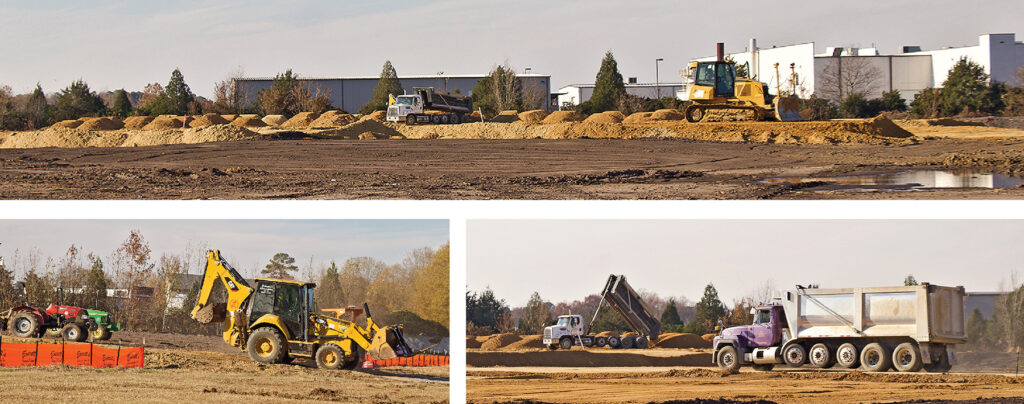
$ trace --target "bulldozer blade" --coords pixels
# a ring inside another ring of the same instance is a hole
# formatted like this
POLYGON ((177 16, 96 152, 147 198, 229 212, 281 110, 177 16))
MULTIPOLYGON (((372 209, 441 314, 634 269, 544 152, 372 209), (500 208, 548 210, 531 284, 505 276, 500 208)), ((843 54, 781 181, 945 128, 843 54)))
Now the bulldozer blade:
POLYGON ((774 102, 774 108, 776 119, 783 122, 789 122, 802 121, 804 120, 799 111, 799 99, 795 97, 790 96, 788 97, 777 97, 774 102))
POLYGON ((378 332, 374 335, 367 353, 372 357, 379 360, 413 356, 413 352, 406 342, 400 328, 391 326, 380 328, 378 332))
POLYGON ((195 314, 194 319, 201 323, 206 324, 213 322, 223 322, 226 317, 226 303, 214 303, 203 307, 195 314))

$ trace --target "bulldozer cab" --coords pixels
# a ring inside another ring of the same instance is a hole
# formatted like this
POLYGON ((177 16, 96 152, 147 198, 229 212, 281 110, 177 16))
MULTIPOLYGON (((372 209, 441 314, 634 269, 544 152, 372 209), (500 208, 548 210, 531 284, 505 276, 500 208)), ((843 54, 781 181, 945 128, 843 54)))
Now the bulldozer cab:
POLYGON ((254 321, 266 314, 273 314, 280 318, 294 340, 308 341, 310 314, 315 311, 314 292, 315 284, 288 280, 266 279, 257 279, 251 309, 248 315, 249 321, 254 321))
POLYGON ((698 62, 691 66, 691 80, 696 86, 703 87, 710 87, 714 92, 698 98, 730 97, 734 97, 736 76, 735 71, 735 62, 717 61, 719 62, 698 62))

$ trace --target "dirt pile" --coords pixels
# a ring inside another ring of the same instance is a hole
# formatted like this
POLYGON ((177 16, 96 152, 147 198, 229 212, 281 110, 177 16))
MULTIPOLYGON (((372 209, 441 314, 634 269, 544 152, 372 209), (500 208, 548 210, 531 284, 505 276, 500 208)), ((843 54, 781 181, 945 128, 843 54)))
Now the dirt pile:
POLYGON ((51 126, 53 127, 72 128, 76 128, 84 123, 84 121, 80 119, 76 119, 72 120, 64 120, 56 123, 51 126))
POLYGON ((548 112, 543 110, 530 110, 518 114, 518 119, 523 122, 530 124, 534 124, 538 123, 542 121, 548 116, 548 112))
MULTIPOLYGON (((351 123, 338 129, 328 130, 316 133, 311 135, 319 138, 344 139, 379 139, 402 138, 406 137, 402 133, 385 123, 370 119, 366 119, 351 123)), ((422 126, 426 129, 434 126, 422 126)))
POLYGON ((520 119, 519 114, 514 110, 505 110, 507 111, 502 111, 497 115, 488 120, 488 122, 499 123, 509 123, 518 122, 520 119))
POLYGON ((195 129, 191 129, 183 131, 181 142, 186 144, 212 142, 247 140, 259 136, 257 133, 243 127, 227 124, 221 124, 195 129))
POLYGON ((546 117, 540 122, 543 124, 553 124, 571 122, 579 122, 584 120, 584 117, 579 113, 575 111, 555 111, 546 117))
POLYGON ((940 118, 938 119, 933 119, 925 120, 922 122, 928 126, 977 126, 982 127, 987 125, 981 122, 977 122, 958 120, 950 118, 940 118))
POLYGON ((676 349, 695 348, 710 348, 711 346, 710 342, 705 340, 700 336, 689 333, 665 333, 660 336, 654 346, 661 348, 672 348, 676 349))
POLYGON ((667 121, 675 121, 684 120, 685 116, 682 112, 672 109, 662 109, 654 111, 650 116, 650 119, 654 120, 667 121))
POLYGON ((177 117, 166 115, 162 115, 155 118, 143 127, 144 130, 159 130, 178 129, 182 129, 184 125, 181 119, 177 117))
POLYGON ((482 337, 472 336, 466 336, 466 348, 469 349, 477 349, 481 347, 482 343, 483 342, 479 339, 482 337))
POLYGON ((624 114, 618 111, 606 111, 601 113, 593 114, 586 118, 583 122, 588 123, 602 123, 609 124, 622 123, 625 118, 624 114))
POLYGON ((123 129, 125 125, 124 122, 117 118, 105 117, 95 118, 86 120, 82 125, 78 126, 78 129, 90 131, 103 131, 123 129))
POLYGON ((314 113, 310 112, 302 112, 297 114, 279 126, 283 128, 296 129, 307 128, 314 121, 319 117, 319 114, 314 113))
POLYGON ((79 128, 52 127, 41 131, 14 133, 6 137, 0 144, 0 148, 27 148, 50 147, 72 148, 91 147, 128 147, 173 144, 185 144, 224 141, 234 141, 251 139, 259 135, 247 129, 224 124, 183 130, 128 130, 90 131, 79 128))
POLYGON ((380 122, 386 121, 386 111, 378 110, 364 116, 359 119, 362 120, 372 120, 380 122))
POLYGON ((701 337, 704 341, 711 342, 713 341, 714 337, 718 336, 716 335, 718 334, 710 333, 709 334, 705 334, 701 336, 701 337))
POLYGON ((481 343, 480 348, 492 350, 503 348, 510 344, 521 340, 520 336, 510 333, 504 333, 500 334, 494 334, 481 343))
POLYGON ((125 129, 132 130, 141 130, 148 124, 154 120, 154 117, 148 116, 132 116, 124 119, 124 125, 125 129))
POLYGON ((200 128, 214 125, 227 124, 230 122, 217 114, 209 113, 201 116, 197 118, 188 125, 192 128, 200 128))
POLYGON ((529 335, 523 337, 518 341, 509 344, 500 349, 507 350, 535 349, 546 348, 543 344, 543 335, 529 335))
POLYGON ((237 114, 225 114, 220 116, 225 120, 229 122, 233 121, 239 117, 239 115, 237 114))
POLYGON ((309 124, 309 128, 328 128, 343 127, 357 120, 351 115, 340 112, 340 111, 333 110, 331 111, 327 111, 318 118, 309 124))
POLYGON ((665 367, 688 366, 709 366, 711 362, 711 352, 682 351, 657 353, 652 351, 642 350, 567 350, 514 351, 494 350, 484 351, 467 352, 467 366, 484 367, 502 366, 507 367, 535 366, 544 367, 629 367, 648 366, 665 367))
POLYGON ((230 125, 238 127, 249 128, 253 128, 266 127, 268 123, 266 123, 257 116, 240 116, 230 123, 230 125))
POLYGON ((625 118, 622 122, 624 124, 634 124, 641 123, 649 121, 653 113, 651 112, 638 112, 631 115, 625 118))
POLYGON ((282 115, 267 115, 262 119, 264 123, 270 126, 279 126, 287 121, 288 119, 282 115))

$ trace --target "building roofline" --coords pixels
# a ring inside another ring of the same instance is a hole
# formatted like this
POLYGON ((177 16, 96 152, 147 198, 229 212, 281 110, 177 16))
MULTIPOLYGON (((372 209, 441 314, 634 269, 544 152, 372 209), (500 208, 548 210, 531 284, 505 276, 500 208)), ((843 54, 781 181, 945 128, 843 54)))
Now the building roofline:
MULTIPOLYGON (((488 76, 488 74, 448 74, 444 75, 407 75, 398 77, 399 80, 406 79, 436 79, 469 78, 483 78, 488 76)), ((337 76, 335 77, 298 77, 299 80, 377 80, 380 76, 337 76)), ((236 79, 242 81, 262 81, 273 80, 275 77, 265 76, 259 76, 255 77, 244 77, 236 79)), ((529 73, 531 74, 517 74, 517 77, 524 78, 550 78, 550 75, 529 73)))
MULTIPOLYGON (((677 86, 681 86, 684 84, 681 82, 665 82, 661 83, 624 83, 624 87, 638 87, 677 86)), ((559 89, 568 87, 591 88, 596 86, 596 84, 570 84, 559 87, 559 89)))

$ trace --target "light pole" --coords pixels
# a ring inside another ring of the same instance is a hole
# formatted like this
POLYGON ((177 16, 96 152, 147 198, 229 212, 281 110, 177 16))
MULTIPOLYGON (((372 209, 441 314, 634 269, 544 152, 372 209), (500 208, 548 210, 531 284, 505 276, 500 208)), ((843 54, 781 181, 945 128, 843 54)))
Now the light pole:
POLYGON ((526 67, 525 70, 525 74, 529 75, 531 73, 532 69, 531 67, 526 67))
POLYGON ((663 61, 663 58, 657 58, 655 62, 656 66, 656 95, 657 99, 661 100, 660 93, 660 76, 659 63, 663 61))

